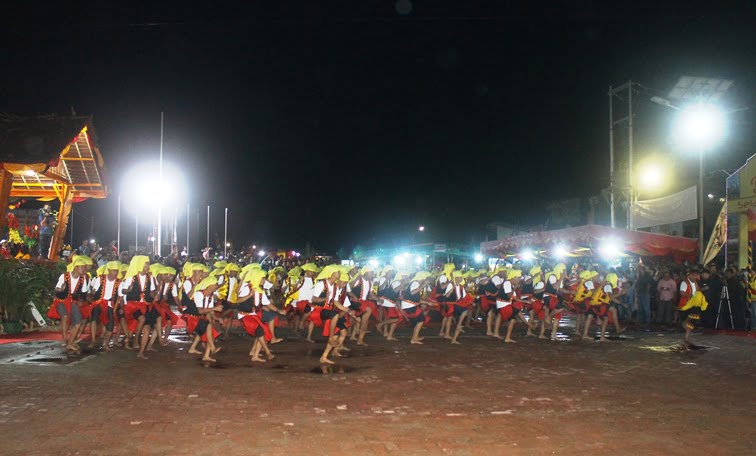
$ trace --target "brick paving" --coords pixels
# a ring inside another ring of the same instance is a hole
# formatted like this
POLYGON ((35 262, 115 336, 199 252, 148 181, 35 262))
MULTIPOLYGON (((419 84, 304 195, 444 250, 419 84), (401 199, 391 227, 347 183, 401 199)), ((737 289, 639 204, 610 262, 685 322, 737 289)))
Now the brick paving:
POLYGON ((428 337, 424 346, 409 346, 407 333, 399 333, 402 341, 392 344, 370 334, 368 347, 357 347, 333 369, 321 369, 317 361, 324 343, 308 344, 295 336, 275 347, 276 359, 263 365, 251 365, 246 356, 252 340, 238 332, 225 344, 216 367, 208 368, 185 353, 189 345, 180 337, 146 361, 138 361, 132 352, 95 353, 72 365, 23 362, 23 352, 56 352, 56 347, 36 345, 0 347, 2 382, 0 386, 0 451, 3 455, 88 454, 226 454, 297 455, 301 454, 406 455, 583 454, 596 451, 613 454, 754 454, 756 418, 756 348, 754 339, 717 335, 698 335, 695 342, 711 349, 682 352, 674 349, 678 334, 637 333, 610 343, 572 341, 548 342, 517 335, 519 344, 507 344, 484 338, 477 329, 462 336, 463 346, 452 346, 438 338, 428 337), (9 349, 17 359, 7 364, 9 349))

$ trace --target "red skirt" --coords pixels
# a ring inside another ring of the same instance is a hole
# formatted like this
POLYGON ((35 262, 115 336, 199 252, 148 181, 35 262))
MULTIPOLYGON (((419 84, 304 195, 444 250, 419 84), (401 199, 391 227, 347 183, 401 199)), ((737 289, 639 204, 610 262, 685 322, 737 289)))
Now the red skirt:
POLYGON ((507 321, 512 319, 515 315, 514 310, 515 312, 515 309, 513 305, 508 305, 510 306, 506 306, 499 309, 499 316, 500 314, 502 320, 506 320, 507 321))
POLYGON ((463 298, 456 303, 456 305, 462 307, 466 308, 470 307, 473 303, 474 301, 474 297, 470 294, 466 294, 463 298))
POLYGON ((495 303, 495 300, 488 297, 489 296, 482 295, 481 298, 480 303, 481 309, 482 311, 487 313, 492 307, 495 303))
POLYGON ((387 319, 402 319, 402 315, 396 307, 388 307, 386 308, 385 309, 385 314, 387 319))
POLYGON ((291 306, 293 310, 293 312, 300 316, 306 314, 311 306, 309 301, 305 300, 300 300, 302 301, 297 301, 295 305, 291 306))
POLYGON ((258 328, 262 328, 264 332, 264 337, 266 341, 270 341, 272 339, 272 335, 269 328, 269 325, 263 323, 259 316, 257 314, 245 315, 241 320, 242 325, 247 333, 253 337, 257 337, 256 334, 258 328))
POLYGON ((178 320, 178 316, 171 310, 170 306, 167 302, 163 301, 156 305, 156 308, 160 314, 164 323, 170 321, 173 326, 177 325, 178 320))
POLYGON ((543 300, 537 299, 533 301, 532 305, 532 309, 536 318, 540 320, 544 320, 545 318, 545 306, 543 300))
POLYGON ((124 309, 125 318, 129 329, 132 332, 136 331, 138 324, 138 319, 133 316, 138 311, 140 311, 142 316, 146 315, 147 309, 147 303, 142 301, 128 301, 125 306, 124 309))
MULTIPOLYGON (((200 321, 201 320, 206 319, 205 317, 187 314, 185 316, 187 323, 187 333, 191 335, 195 330, 200 321)), ((212 330, 213 339, 215 339, 219 336, 219 332, 215 329, 211 322, 208 322, 208 330, 212 330)), ((203 335, 201 335, 201 342, 207 342, 207 329, 203 335)))
POLYGON ((359 300, 361 307, 360 312, 357 313, 358 316, 362 316, 366 312, 368 308, 371 309, 371 316, 377 319, 378 317, 378 310, 376 302, 369 300, 359 300))
POLYGON ((55 298, 50 308, 47 313, 48 318, 56 320, 60 320, 62 318, 59 314, 57 309, 58 305, 62 303, 65 307, 69 317, 71 314, 71 306, 73 301, 71 296, 70 296, 63 300, 55 298))
POLYGON ((90 311, 97 307, 100 307, 100 312, 99 323, 106 325, 108 322, 108 313, 109 301, 103 299, 93 302, 90 307, 90 311))
POLYGON ((308 319, 317 327, 322 327, 324 323, 321 318, 320 315, 323 309, 323 308, 319 306, 315 306, 312 310, 309 315, 308 319))

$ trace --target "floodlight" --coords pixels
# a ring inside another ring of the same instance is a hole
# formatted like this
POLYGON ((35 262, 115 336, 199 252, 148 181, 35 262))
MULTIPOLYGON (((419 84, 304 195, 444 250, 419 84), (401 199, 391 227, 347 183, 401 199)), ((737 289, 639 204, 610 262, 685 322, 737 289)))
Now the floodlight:
POLYGON ((532 251, 528 250, 525 250, 519 255, 522 260, 531 260, 535 259, 535 256, 532 251))
POLYGON ((697 103, 689 106, 681 111, 676 120, 673 131, 675 142, 689 149, 693 149, 698 151, 707 150, 714 146, 724 137, 726 130, 726 121, 724 112, 718 107, 712 104, 704 103, 697 103))
POLYGON ((401 255, 398 255, 394 257, 394 261, 399 265, 403 265, 405 261, 405 257, 401 255))
POLYGON ((378 267, 379 263, 377 260, 373 259, 372 259, 368 261, 368 264, 372 267, 378 267))
POLYGON ((566 248, 562 246, 557 246, 554 252, 554 256, 559 259, 563 259, 567 257, 569 252, 568 252, 566 248))
POLYGON ((417 257, 416 255, 416 263, 419 265, 423 263, 424 259, 423 257, 418 255, 417 257))
POLYGON ((262 257, 263 256, 265 256, 265 252, 262 250, 261 249, 258 253, 258 255, 262 257))
POLYGON ((482 254, 479 253, 474 256, 475 262, 480 263, 482 262, 484 258, 482 254))

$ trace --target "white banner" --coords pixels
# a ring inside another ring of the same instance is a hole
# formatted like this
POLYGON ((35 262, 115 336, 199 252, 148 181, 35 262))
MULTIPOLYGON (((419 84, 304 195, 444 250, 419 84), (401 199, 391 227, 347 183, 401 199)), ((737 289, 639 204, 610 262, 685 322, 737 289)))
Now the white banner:
POLYGON ((697 209, 697 187, 694 186, 675 194, 660 198, 635 202, 631 209, 632 219, 632 228, 644 228, 654 226, 676 223, 698 218, 697 209))

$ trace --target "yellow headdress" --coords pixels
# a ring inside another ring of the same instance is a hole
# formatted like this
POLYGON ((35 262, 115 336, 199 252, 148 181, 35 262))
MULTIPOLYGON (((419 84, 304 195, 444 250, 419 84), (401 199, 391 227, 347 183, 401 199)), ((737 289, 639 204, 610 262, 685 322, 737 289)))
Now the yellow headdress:
POLYGON ((132 258, 125 276, 126 278, 130 278, 142 273, 145 264, 149 264, 149 257, 144 255, 137 255, 132 258))
POLYGON ((243 277, 242 282, 249 283, 253 290, 259 292, 263 291, 261 284, 261 282, 266 275, 265 271, 259 268, 255 268, 248 271, 243 277))
POLYGON ((192 272, 197 271, 201 271, 206 273, 210 272, 209 268, 205 265, 200 263, 193 263, 192 266, 191 270, 192 272))
POLYGON ((371 266, 367 265, 360 269, 359 274, 363 275, 370 272, 374 272, 374 268, 371 266))
POLYGON ((287 276, 290 277, 297 277, 301 276, 302 272, 302 268, 298 267, 294 267, 288 272, 287 276))
POLYGON ((351 280, 351 276, 350 278, 349 271, 354 267, 348 266, 343 266, 340 268, 341 272, 340 277, 340 281, 345 282, 350 282, 351 280))
POLYGON ((330 278, 333 273, 336 272, 342 273, 341 272, 340 266, 336 265, 328 265, 323 268, 323 269, 318 275, 316 280, 320 280, 330 278))
POLYGON ((530 269, 529 274, 530 276, 534 278, 535 281, 536 276, 540 275, 542 272, 542 270, 540 266, 534 266, 530 269))
POLYGON ((553 271, 558 277, 562 275, 566 269, 566 265, 563 263, 558 263, 558 264, 554 266, 553 271))
POLYGON ((228 264, 228 262, 226 261, 216 261, 213 266, 214 266, 215 269, 224 269, 228 264))
POLYGON ((507 280, 510 280, 516 278, 522 277, 522 271, 518 269, 509 269, 507 272, 507 280))
POLYGON ((119 261, 110 261, 105 265, 106 271, 111 270, 118 270, 122 267, 122 263, 119 261))
POLYGON ((421 282, 431 277, 431 273, 427 271, 420 271, 415 274, 415 275, 412 280, 412 281, 416 281, 421 282))
POLYGON ((313 272, 317 272, 318 268, 317 267, 314 263, 306 263, 300 268, 304 271, 313 272))
POLYGON ((158 263, 154 263, 149 266, 149 268, 150 274, 154 277, 155 277, 163 272, 161 272, 162 266, 162 265, 158 263))
POLYGON ((189 262, 187 262, 183 265, 182 272, 183 276, 186 278, 191 276, 192 275, 193 267, 193 263, 189 262))
POLYGON ((443 267, 443 271, 442 269, 443 274, 447 276, 447 277, 451 277, 451 273, 456 269, 456 267, 454 263, 446 263, 443 267))
POLYGON ((226 273, 228 273, 232 271, 237 271, 237 272, 241 271, 241 269, 237 264, 233 263, 230 263, 225 266, 224 271, 226 273))
POLYGON ((593 276, 592 272, 590 271, 583 271, 579 274, 579 278, 583 280, 590 280, 593 276))
POLYGON ((261 265, 257 263, 251 263, 246 265, 242 268, 240 273, 240 277, 242 281, 245 281, 245 276, 256 270, 261 270, 261 265))
POLYGON ((104 266, 100 266, 96 271, 96 273, 99 277, 100 276, 105 274, 107 269, 107 265, 102 265, 104 266))
POLYGON ((195 291, 203 291, 207 288, 212 285, 217 285, 217 280, 214 276, 209 276, 199 282, 195 288, 195 291))
POLYGON ((125 264, 122 264, 119 270, 119 278, 122 279, 124 278, 129 268, 129 265, 125 264))
POLYGON ((608 273, 606 276, 605 280, 612 285, 612 288, 618 288, 618 277, 616 273, 608 273))

